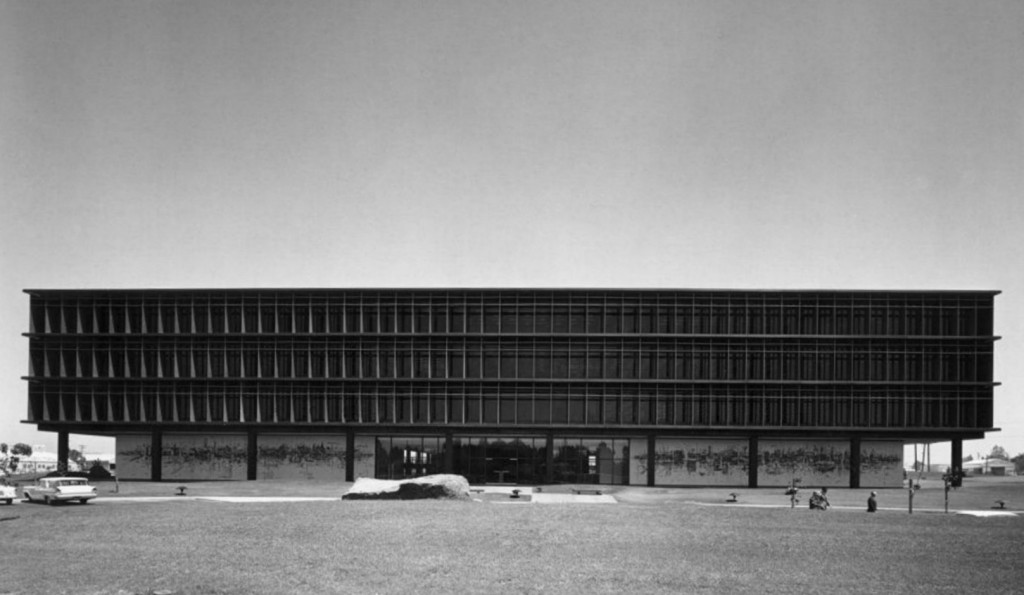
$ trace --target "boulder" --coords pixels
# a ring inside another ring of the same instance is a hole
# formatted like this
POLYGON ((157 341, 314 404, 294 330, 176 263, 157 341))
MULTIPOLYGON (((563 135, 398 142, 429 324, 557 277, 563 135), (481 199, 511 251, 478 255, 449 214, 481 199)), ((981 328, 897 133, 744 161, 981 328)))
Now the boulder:
POLYGON ((440 474, 404 480, 384 480, 365 478, 359 478, 341 498, 345 500, 385 499, 399 500, 422 499, 439 499, 470 500, 470 489, 469 482, 463 476, 448 474, 440 474))

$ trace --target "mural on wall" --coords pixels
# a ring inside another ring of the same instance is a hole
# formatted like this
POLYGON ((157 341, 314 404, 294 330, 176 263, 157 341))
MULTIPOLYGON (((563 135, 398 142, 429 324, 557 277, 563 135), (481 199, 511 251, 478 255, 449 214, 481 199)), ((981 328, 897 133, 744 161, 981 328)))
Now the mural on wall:
POLYGON ((861 445, 861 468, 860 483, 861 487, 903 487, 903 446, 901 442, 885 442, 863 441, 861 445))
MULTIPOLYGON (((225 480, 246 479, 246 466, 247 454, 245 437, 228 435, 220 436, 181 435, 167 434, 163 437, 161 455, 161 471, 163 479, 221 479, 225 480)), ((125 440, 123 436, 118 438, 118 451, 119 471, 125 479, 149 479, 152 456, 151 439, 147 436, 133 436, 131 440, 125 440), (129 466, 126 474, 120 467, 123 460, 129 466)))
MULTIPOLYGON (((258 439, 258 478, 263 479, 334 479, 344 481, 346 469, 346 458, 345 437, 339 436, 261 435, 258 439)), ((356 461, 369 455, 356 449, 354 455, 356 461)))
MULTIPOLYGON (((748 480, 748 442, 743 440, 686 439, 658 439, 655 446, 654 461, 655 485, 745 485, 748 480)), ((648 458, 645 451, 642 457, 633 456, 645 484, 648 470, 648 458)))
POLYGON ((216 436, 173 435, 169 434, 163 437, 162 462, 162 471, 164 479, 208 479, 243 480, 247 478, 247 437, 230 435, 216 436))
POLYGON ((762 487, 789 485, 795 479, 799 479, 801 485, 807 488, 817 486, 848 486, 850 479, 850 447, 847 441, 793 441, 765 440, 759 443, 758 485, 762 487))
POLYGON ((355 435, 354 445, 356 454, 354 459, 353 472, 353 479, 357 479, 361 477, 371 478, 375 478, 375 458, 376 440, 374 436, 355 435))
MULTIPOLYGON (((262 479, 334 479, 345 481, 345 437, 329 436, 262 435, 257 438, 257 478, 262 479)), ((162 461, 163 479, 200 480, 247 480, 247 437, 242 435, 168 435, 163 436, 162 461)), ((151 437, 147 435, 126 435, 117 437, 118 474, 123 479, 150 479, 152 455, 151 437)), ((358 445, 354 455, 357 467, 368 458, 372 476, 372 451, 359 450, 358 445)))
POLYGON ((115 443, 117 466, 117 476, 121 479, 131 479, 146 480, 150 479, 151 467, 151 439, 149 435, 121 435, 116 437, 115 443))

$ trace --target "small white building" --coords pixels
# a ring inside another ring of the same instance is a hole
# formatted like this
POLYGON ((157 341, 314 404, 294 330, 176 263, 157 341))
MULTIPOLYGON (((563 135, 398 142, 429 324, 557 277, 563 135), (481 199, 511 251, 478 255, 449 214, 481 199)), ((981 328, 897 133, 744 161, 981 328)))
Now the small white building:
POLYGON ((991 458, 986 459, 976 460, 968 462, 964 462, 962 467, 965 473, 971 475, 986 475, 1001 476, 1014 474, 1014 462, 1003 459, 991 458))
MULTIPOLYGON (((16 473, 45 473, 57 470, 58 466, 58 457, 56 453, 39 450, 34 450, 31 456, 18 455, 19 460, 16 473)), ((70 471, 78 471, 78 465, 70 460, 68 464, 70 471)))

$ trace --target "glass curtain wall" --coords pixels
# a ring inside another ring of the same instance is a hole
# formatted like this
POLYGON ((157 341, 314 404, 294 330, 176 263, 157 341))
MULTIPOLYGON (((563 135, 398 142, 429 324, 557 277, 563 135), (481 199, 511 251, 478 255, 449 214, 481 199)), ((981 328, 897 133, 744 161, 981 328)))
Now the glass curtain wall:
POLYGON ((554 443, 553 476, 555 483, 627 485, 629 480, 629 440, 622 439, 557 438, 554 443))
POLYGON ((523 484, 544 483, 547 456, 546 441, 544 437, 455 437, 453 441, 453 472, 466 477, 471 484, 523 484))
POLYGON ((404 479, 442 473, 444 472, 444 439, 440 437, 426 436, 381 436, 376 438, 375 474, 377 479, 404 479))

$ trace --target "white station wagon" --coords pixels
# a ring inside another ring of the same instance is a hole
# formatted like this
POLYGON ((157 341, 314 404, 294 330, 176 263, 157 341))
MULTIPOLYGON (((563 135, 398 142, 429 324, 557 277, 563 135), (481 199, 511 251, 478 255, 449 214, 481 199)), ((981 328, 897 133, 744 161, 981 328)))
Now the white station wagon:
POLYGON ((27 501, 39 501, 49 504, 54 504, 59 501, 69 501, 76 500, 83 504, 93 498, 97 497, 97 491, 95 487, 89 484, 86 479, 73 477, 44 477, 36 480, 34 484, 23 488, 23 495, 27 501))

